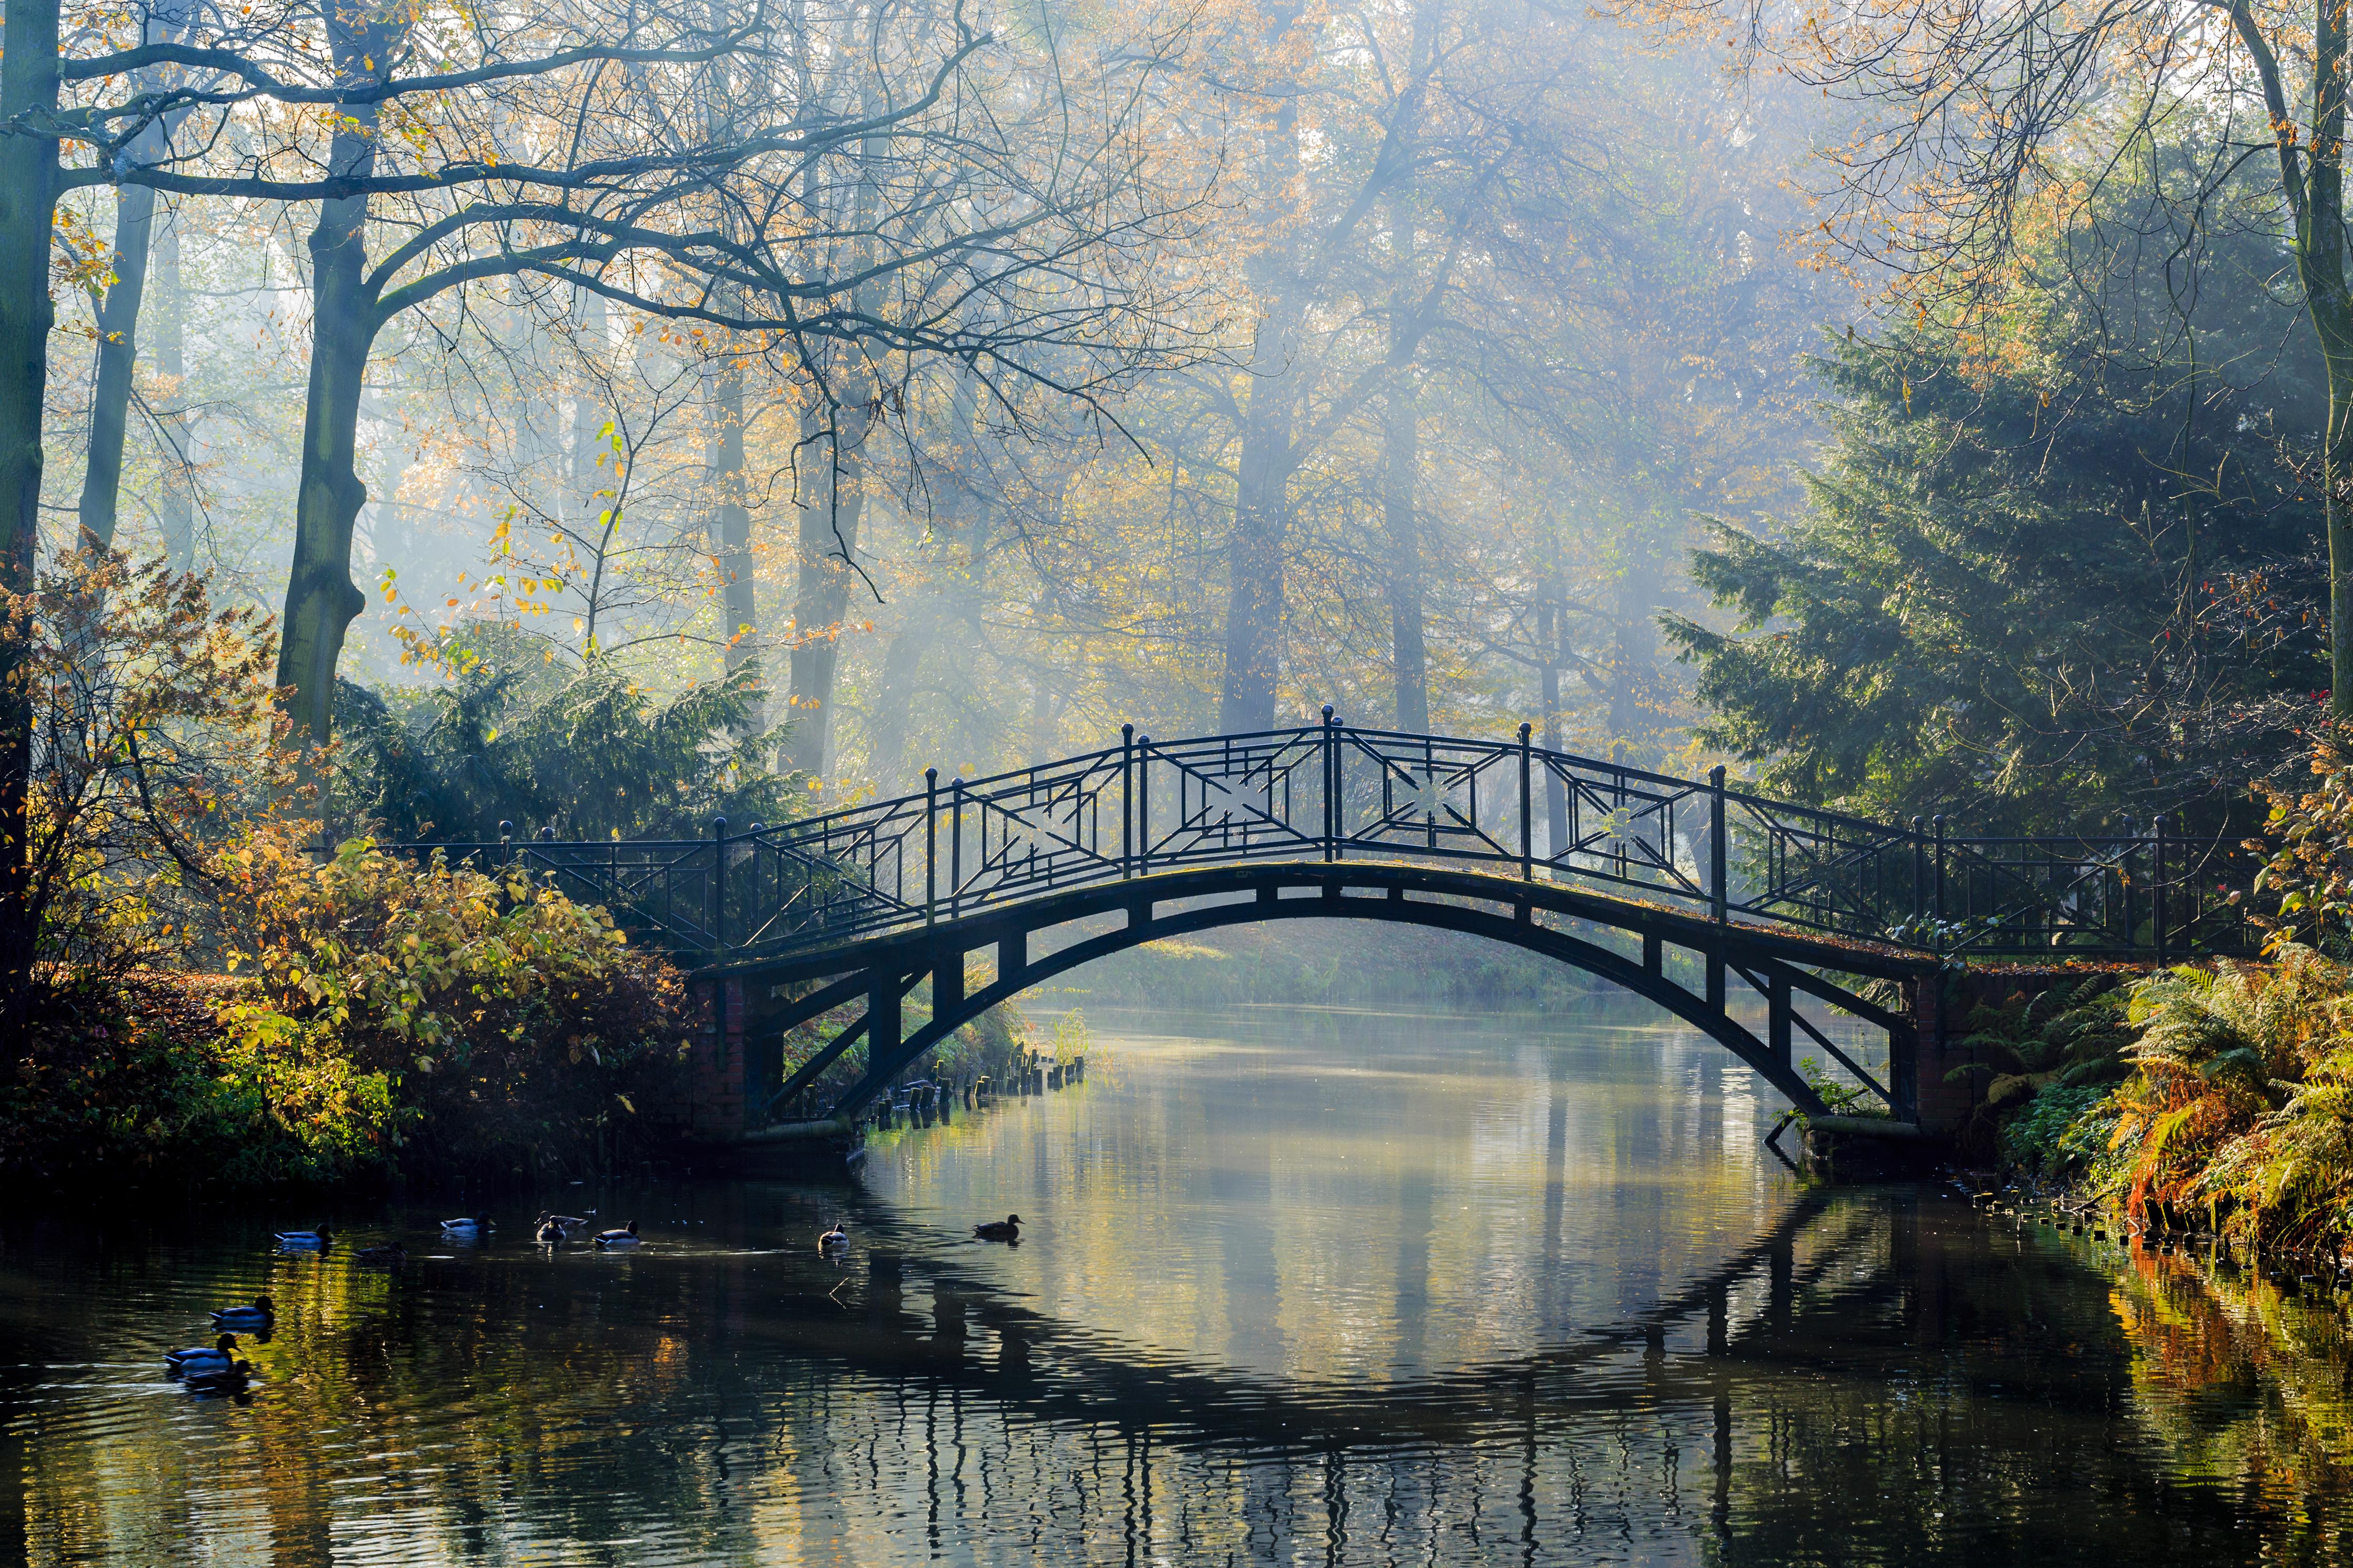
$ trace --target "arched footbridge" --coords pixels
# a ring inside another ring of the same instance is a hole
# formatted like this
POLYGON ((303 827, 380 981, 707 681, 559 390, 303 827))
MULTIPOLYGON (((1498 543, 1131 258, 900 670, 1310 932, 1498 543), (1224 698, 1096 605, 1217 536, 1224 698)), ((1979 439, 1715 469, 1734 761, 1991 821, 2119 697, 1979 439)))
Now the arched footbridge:
POLYGON ((2222 848, 2169 836, 2164 819, 2112 837, 1983 837, 1949 833, 1942 819, 1892 825, 1778 801, 1729 785, 1722 768, 1697 781, 1550 750, 1530 742, 1408 734, 1341 724, 1326 709, 1322 724, 1166 742, 1126 730, 1115 746, 980 780, 927 776, 924 791, 779 826, 716 824, 707 839, 577 843, 540 837, 436 848, 520 864, 669 946, 718 997, 748 1122, 802 1097, 856 1044, 865 1045, 865 1071, 824 1110, 853 1116, 950 1033, 988 1008, 1080 964, 1147 942, 1251 921, 1331 917, 1406 923, 1480 936, 1556 960, 1651 1000, 1726 1047, 1802 1110, 1826 1110, 1793 1058, 1799 1050, 1835 1061, 1898 1120, 1936 1122, 1944 1076, 1941 991, 1922 979, 1978 962, 2094 959, 2158 962, 2247 945, 2237 910, 2221 893, 2222 848), (1870 1072, 1816 1020, 1827 1005, 1886 1032, 1886 1071, 1870 1072), (786 1032, 854 1005, 856 1016, 788 1076, 774 1066, 786 1032), (930 1004, 911 1027, 906 1001, 921 986, 930 1004))

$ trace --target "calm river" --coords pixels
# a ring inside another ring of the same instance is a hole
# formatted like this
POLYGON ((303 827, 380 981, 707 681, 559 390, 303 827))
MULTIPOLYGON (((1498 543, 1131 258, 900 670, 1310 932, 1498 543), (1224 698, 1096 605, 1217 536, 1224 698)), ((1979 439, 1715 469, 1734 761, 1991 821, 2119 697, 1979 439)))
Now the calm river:
POLYGON ((500 1204, 503 1236, 479 1248, 436 1239, 437 1205, 353 1210, 325 1258, 273 1256, 269 1232, 308 1213, 46 1218, 21 1194, 0 1220, 0 1558, 49 1563, 1615 1563, 2175 1564, 2353 1561, 2353 1366, 2336 1312, 2201 1278, 2190 1265, 2000 1226, 1932 1189, 1806 1188, 1758 1145, 1778 1105, 1721 1050, 1626 1012, 1546 1021, 1260 1008, 1186 1019, 1097 1012, 1088 1084, 877 1143, 857 1187, 713 1181, 519 1195, 500 1204), (263 1289, 280 1308, 248 1400, 195 1397, 159 1375, 162 1352, 205 1338, 204 1310, 263 1289), (525 1223, 540 1201, 639 1224, 649 1245, 625 1257, 531 1247, 525 1223), (1025 1224, 1018 1250, 969 1240, 971 1223, 1016 1210, 1025 1224), (396 1272, 355 1267, 349 1248, 400 1237, 413 1255, 396 1272), (853 1240, 839 1265, 812 1244, 838 1218, 853 1240))

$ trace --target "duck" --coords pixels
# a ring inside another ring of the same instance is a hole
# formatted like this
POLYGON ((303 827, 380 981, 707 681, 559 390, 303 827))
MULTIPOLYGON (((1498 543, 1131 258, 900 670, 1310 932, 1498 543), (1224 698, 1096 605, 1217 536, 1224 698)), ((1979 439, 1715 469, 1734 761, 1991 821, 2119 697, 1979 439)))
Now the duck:
POLYGON ((587 1230, 590 1224, 590 1218, 551 1214, 543 1216, 565 1229, 567 1234, 587 1230))
POLYGON ((329 1230, 322 1226, 315 1228, 279 1232, 275 1234, 276 1242, 281 1248, 322 1250, 330 1245, 331 1237, 329 1230))
POLYGON ((196 1394, 242 1394, 248 1385, 252 1368, 250 1362, 240 1359, 213 1368, 191 1373, 185 1380, 187 1390, 196 1394))
POLYGON ((216 1328, 267 1329, 274 1321, 274 1305, 267 1294, 257 1295, 250 1305, 227 1307, 212 1310, 209 1316, 216 1328))
POLYGON ((494 1224, 486 1214, 441 1220, 441 1228, 444 1233, 452 1235, 480 1237, 495 1228, 494 1224))
POLYGON ((566 1227, 554 1216, 543 1215, 535 1231, 535 1238, 541 1245, 553 1246, 560 1244, 566 1239, 566 1227))
POLYGON ((599 1233, 594 1237, 594 1244, 599 1248, 633 1247, 639 1244, 640 1239, 637 1232, 637 1223, 633 1220, 622 1228, 607 1230, 599 1233))
POLYGON ((849 1237, 845 1228, 838 1219, 831 1228, 820 1235, 818 1244, 821 1251, 828 1251, 846 1247, 849 1237))
POLYGON ((405 1247, 400 1242, 396 1241, 385 1245, 362 1248, 354 1255, 357 1261, 364 1265, 398 1266, 405 1264, 406 1258, 405 1247))
POLYGON ((167 1352, 164 1357, 169 1373, 176 1375, 226 1369, 230 1366, 237 1342, 234 1334, 222 1333, 213 1345, 190 1347, 167 1352))
POLYGON ((992 1221, 975 1225, 974 1235, 983 1240, 1013 1243, 1019 1241, 1018 1229, 1020 1223, 1018 1215, 1010 1215, 1002 1222, 992 1221))

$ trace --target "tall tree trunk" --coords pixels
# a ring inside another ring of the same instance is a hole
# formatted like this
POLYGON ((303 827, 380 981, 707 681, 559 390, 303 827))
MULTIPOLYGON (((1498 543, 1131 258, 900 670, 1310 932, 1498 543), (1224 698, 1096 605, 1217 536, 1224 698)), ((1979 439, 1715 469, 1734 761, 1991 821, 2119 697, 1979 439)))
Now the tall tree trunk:
POLYGON ((793 643, 790 662, 793 721, 786 750, 790 768, 821 779, 828 763, 842 624, 856 574, 851 563, 857 549, 864 503, 864 440, 870 384, 861 371, 844 377, 836 429, 804 447, 826 463, 821 479, 800 510, 793 643))
MULTIPOLYGON (((290 689, 288 712, 298 742, 322 746, 330 739, 335 675, 348 626, 364 608, 365 597, 350 579, 351 542, 368 491, 357 473, 357 422, 370 353, 382 320, 368 283, 365 245, 366 197, 324 201, 311 239, 314 325, 294 541, 277 680, 290 689)), ((353 115, 366 124, 336 132, 330 166, 364 178, 374 164, 373 113, 363 110, 353 115)))
POLYGON ((1229 595, 1219 728, 1229 735, 1272 728, 1282 659, 1285 604, 1286 537, 1291 515, 1288 486, 1293 462, 1293 352, 1298 339, 1288 293, 1273 298, 1257 326, 1237 484, 1236 511, 1229 548, 1229 595))
MULTIPOLYGON (((604 389, 596 376, 583 374, 575 386, 570 448, 570 492, 565 500, 564 520, 575 530, 592 526, 602 509, 598 492, 607 488, 601 459, 610 448, 603 434, 608 414, 603 403, 604 389)), ((578 301, 579 322, 575 340, 581 358, 607 350, 607 306, 603 296, 582 289, 578 301)))
MULTIPOLYGON (((2302 181, 2302 200, 2293 202, 2300 278, 2328 374, 2328 410, 2323 447, 2324 515, 2329 554, 2331 676, 2330 717, 2341 734, 2353 729, 2353 290, 2348 290, 2344 224, 2344 148, 2348 105, 2348 16, 2341 5, 2316 5, 2312 38, 2314 109, 2308 176, 2302 181)), ((2281 142, 2280 158, 2290 194, 2295 192, 2297 153, 2292 134, 2281 142)), ((2275 132, 2294 130, 2283 104, 2272 106, 2275 132)), ((2243 36, 2253 26, 2242 13, 2234 16, 2243 36)))
POLYGON ((1033 669, 1031 679, 1031 710, 1029 720, 1029 761, 1034 764, 1053 761, 1060 748, 1057 745, 1058 728, 1053 704, 1053 692, 1043 669, 1033 669))
POLYGON ((1392 665, 1396 729, 1409 733, 1428 733, 1430 725, 1424 627, 1424 584, 1417 511, 1418 436, 1416 395, 1405 370, 1385 397, 1385 455, 1383 497, 1388 553, 1388 591, 1392 618, 1392 665))
MULTIPOLYGON (((757 615, 751 516, 746 504, 744 375, 732 357, 718 371, 714 378, 713 428, 706 457, 715 502, 711 528, 712 552, 722 577, 722 601, 726 667, 732 673, 754 657, 757 647, 757 615)), ((754 714, 751 728, 754 732, 765 727, 762 714, 754 714)))
POLYGON ((936 593, 902 601, 902 624, 885 651, 879 678, 871 733, 871 768, 876 783, 887 791, 899 787, 907 778, 906 751, 911 712, 924 660, 932 645, 943 609, 936 593))
MULTIPOLYGON (((376 291, 369 286, 366 248, 367 197, 324 200, 311 237, 313 331, 294 540, 277 679, 280 688, 290 689, 287 711, 297 744, 322 746, 331 738, 335 675, 348 626, 365 607, 365 598, 349 576, 353 533, 368 493, 357 472, 357 424, 370 353, 384 321, 376 291)), ((341 79, 354 84, 384 79, 406 27, 405 14, 388 5, 375 14, 337 5, 327 11, 333 60, 341 79)), ((366 180, 374 172, 377 110, 373 104, 349 105, 329 145, 329 170, 334 174, 366 180)))
MULTIPOLYGON (((1252 268, 1254 286, 1263 304, 1254 327, 1248 405, 1243 412, 1234 521, 1229 545, 1229 592, 1219 726, 1225 733, 1244 733, 1273 727, 1284 629, 1286 541, 1290 514, 1289 482, 1295 463, 1296 357, 1300 336, 1301 289, 1288 213, 1274 213, 1269 219, 1279 239, 1261 252, 1252 268)), ((1297 188, 1301 163, 1296 100, 1285 97, 1270 121, 1261 185, 1270 201, 1288 205, 1297 188)), ((1290 24, 1277 20, 1276 36, 1290 24)))
POLYGON ((111 548, 117 529, 119 497, 136 352, 136 331, 145 287, 156 195, 152 186, 119 186, 113 284, 108 288, 98 313, 99 333, 86 468, 79 510, 80 541, 84 548, 111 548))
MULTIPOLYGON (((2337 319, 2319 329, 2328 376, 2327 427, 2324 444, 2325 525, 2328 557, 2331 668, 2330 718, 2341 742, 2353 734, 2353 308, 2341 308, 2326 313, 2337 319)), ((2309 307, 2317 322, 2324 313, 2316 300, 2309 307)))
MULTIPOLYGON (((98 313, 99 331, 85 478, 78 509, 82 547, 111 548, 118 525, 120 489, 136 357, 136 338, 148 272, 157 194, 150 185, 125 185, 117 187, 117 221, 112 247, 114 281, 107 289, 98 313)), ((181 116, 175 113, 148 125, 127 149, 131 163, 142 167, 161 162, 168 153, 173 131, 181 116)), ((152 40, 167 39, 173 29, 151 19, 146 35, 152 40)))
POLYGON ((167 206, 164 222, 153 236, 153 351, 158 389, 166 405, 156 412, 164 445, 164 468, 157 504, 164 559, 172 570, 185 573, 194 569, 195 551, 191 442, 194 431, 185 411, 187 404, 185 363, 185 296, 181 269, 181 247, 176 206, 167 206))
MULTIPOLYGON (((1556 753, 1563 750, 1560 675, 1562 654, 1559 642, 1563 619, 1555 603, 1549 598, 1540 605, 1538 632, 1541 647, 1542 747, 1556 753)), ((1566 789, 1559 773, 1548 765, 1545 771, 1546 788, 1547 855, 1558 856, 1567 840, 1566 789)))
POLYGON ((1637 545, 1645 552, 1629 564, 1619 584, 1609 712, 1614 749, 1629 748, 1632 758, 1647 766, 1659 727, 1655 703, 1657 641, 1654 616, 1657 595, 1656 564, 1644 545, 1637 545))
MULTIPOLYGON (((58 178, 57 143, 34 134, 0 136, 0 592, 22 595, 32 589, 43 467, 42 434, 48 336, 54 321, 48 271, 58 178)), ((0 1030, 21 1025, 37 938, 28 864, 28 806, 32 757, 32 709, 17 674, 24 649, 0 643, 0 1030)), ((0 121, 16 125, 53 114, 59 100, 58 0, 9 0, 0 43, 0 121)))

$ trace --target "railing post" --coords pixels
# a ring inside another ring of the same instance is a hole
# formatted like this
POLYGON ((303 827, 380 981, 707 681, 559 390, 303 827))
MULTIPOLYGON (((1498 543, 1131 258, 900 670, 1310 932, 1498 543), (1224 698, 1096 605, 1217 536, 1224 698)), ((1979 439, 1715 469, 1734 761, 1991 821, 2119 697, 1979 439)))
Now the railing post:
POLYGON ((1335 710, 1327 703, 1322 710, 1324 776, 1324 858, 1327 863, 1336 859, 1339 813, 1336 800, 1338 766, 1335 710))
POLYGON ((2168 927, 2168 903, 2167 882, 2168 868, 2166 850, 2168 822, 2167 815, 2158 814, 2152 822, 2154 866, 2152 884, 2153 931, 2157 961, 2161 965, 2169 961, 2169 948, 2168 927))
POLYGON ((936 881, 936 766, 925 769, 925 925, 932 925, 935 920, 936 881))
POLYGON ((709 922, 714 952, 723 951, 727 945, 725 931, 726 924, 727 820, 723 815, 713 817, 712 827, 714 862, 712 882, 712 910, 709 922))
POLYGON ((1136 788, 1137 868, 1139 874, 1149 874, 1151 847, 1149 754, 1152 742, 1148 734, 1139 734, 1136 739, 1136 764, 1134 777, 1136 788))
POLYGON ((2125 945, 2129 949, 2137 946, 2138 879, 2137 871, 2138 827, 2134 816, 2126 815, 2122 817, 2124 837, 2118 872, 2123 905, 2123 927, 2125 945))
POLYGON ((1710 891, 1713 919, 1718 924, 1728 923, 1727 848, 1726 842, 1727 822, 1725 793, 1726 768, 1719 763, 1710 772, 1710 891))
POLYGON ((952 919, 959 918, 962 880, 961 868, 963 794, 962 780, 958 777, 952 780, 950 910, 952 919))
POLYGON ((1122 726, 1122 836, 1121 875, 1124 880, 1133 876, 1134 828, 1133 770, 1134 766, 1134 728, 1131 722, 1122 726))
POLYGON ((512 864, 512 840, 515 824, 509 820, 501 820, 498 826, 501 846, 501 857, 500 863, 502 870, 512 864))
POLYGON ((1926 914, 1927 850, 1925 817, 1915 815, 1910 819, 1913 840, 1913 868, 1911 910, 1913 921, 1915 927, 1926 914))
POLYGON ((1941 813, 1932 818, 1935 847, 1934 916, 1940 924, 1947 921, 1947 862, 1946 830, 1946 819, 1941 813))
POLYGON ((1532 731, 1532 724, 1523 721, 1518 728, 1519 755, 1521 867, 1523 880, 1533 880, 1533 855, 1530 738, 1532 731))

